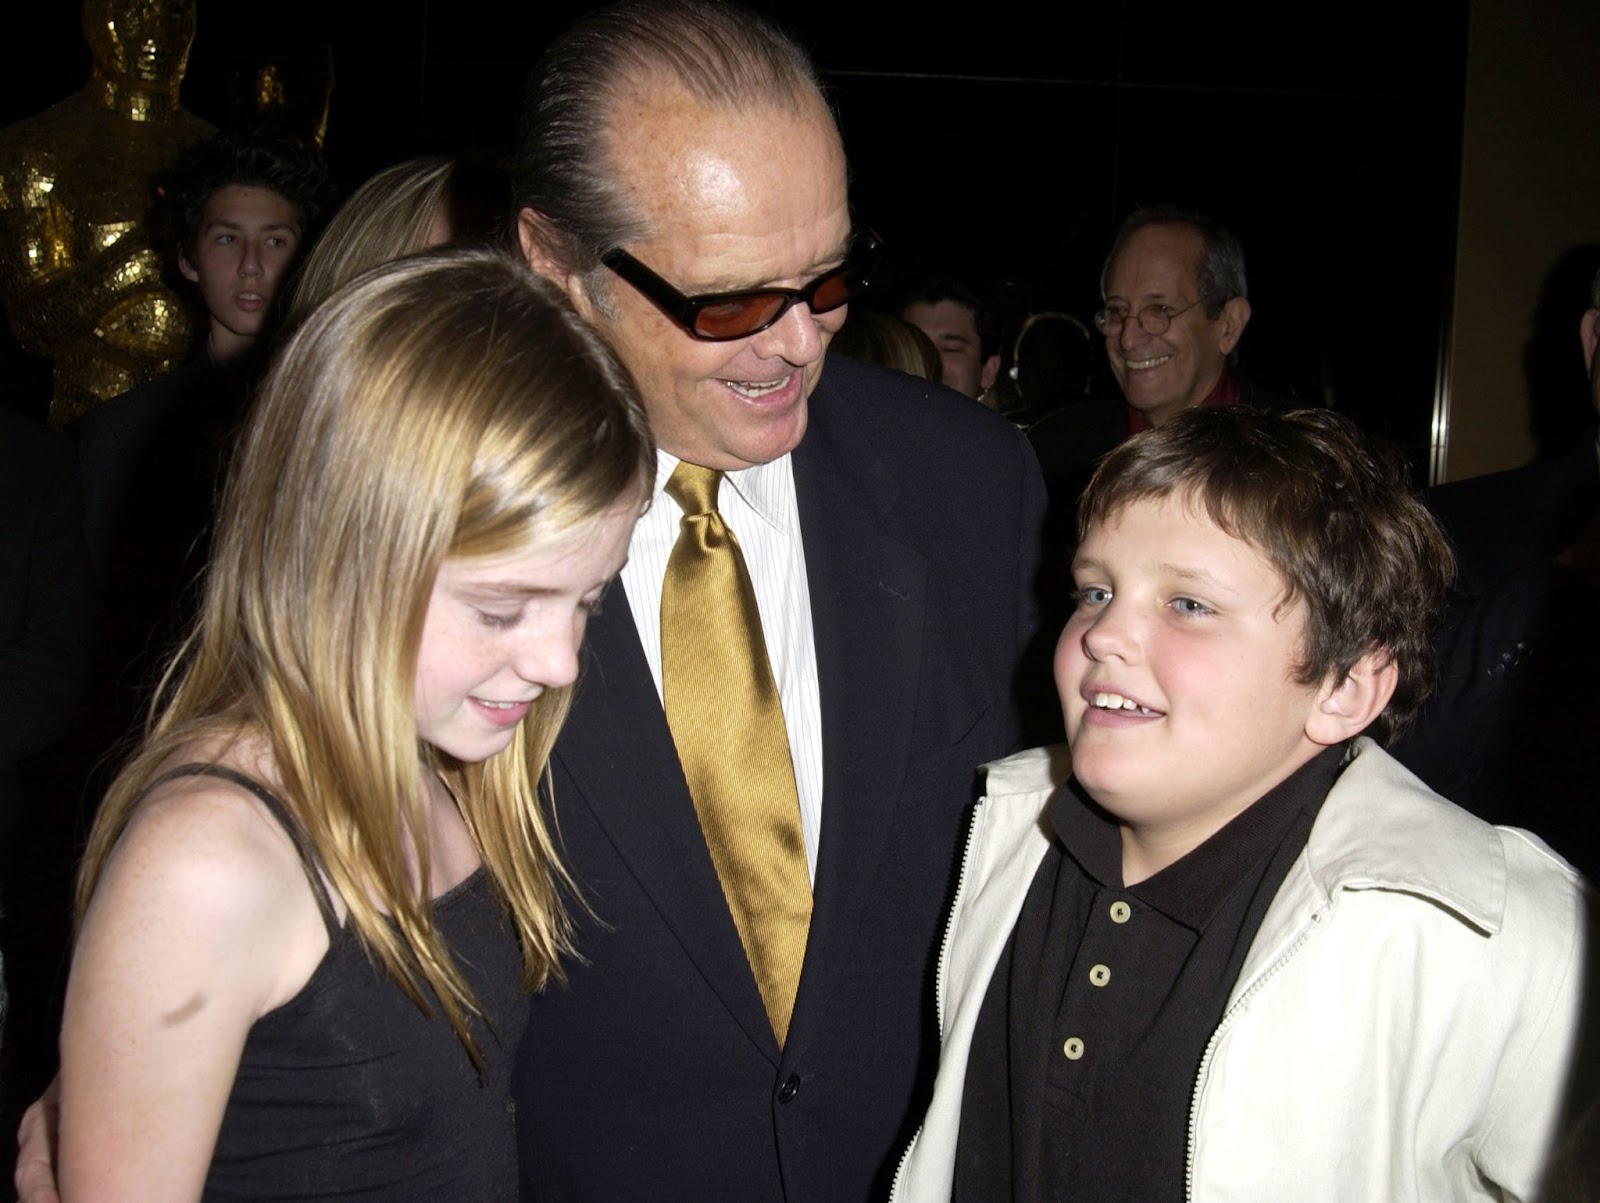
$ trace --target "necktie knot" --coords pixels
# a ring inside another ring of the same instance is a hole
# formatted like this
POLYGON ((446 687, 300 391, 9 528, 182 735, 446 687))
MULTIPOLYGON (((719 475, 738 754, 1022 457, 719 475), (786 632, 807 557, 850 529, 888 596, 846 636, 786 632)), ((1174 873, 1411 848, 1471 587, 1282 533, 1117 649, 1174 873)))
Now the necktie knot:
POLYGON ((664 491, 680 506, 685 516, 694 516, 716 511, 719 487, 723 476, 723 472, 680 461, 664 487, 664 491))

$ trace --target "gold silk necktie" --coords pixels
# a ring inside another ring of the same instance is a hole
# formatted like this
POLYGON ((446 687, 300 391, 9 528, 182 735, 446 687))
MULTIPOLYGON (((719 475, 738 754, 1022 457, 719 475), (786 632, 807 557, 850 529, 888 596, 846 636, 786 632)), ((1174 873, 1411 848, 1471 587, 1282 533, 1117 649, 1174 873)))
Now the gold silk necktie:
POLYGON ((766 652, 755 594, 738 543, 715 506, 723 473, 680 462, 664 489, 684 511, 664 577, 661 607, 662 679, 666 716, 711 857, 779 1045, 785 1041, 803 963, 812 903, 794 774, 781 705, 766 652))

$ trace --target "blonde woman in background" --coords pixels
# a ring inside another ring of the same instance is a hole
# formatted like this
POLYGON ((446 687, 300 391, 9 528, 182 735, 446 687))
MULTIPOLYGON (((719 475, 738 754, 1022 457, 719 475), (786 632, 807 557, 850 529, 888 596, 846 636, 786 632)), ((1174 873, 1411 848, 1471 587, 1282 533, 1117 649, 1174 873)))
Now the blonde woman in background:
POLYGON ((915 326, 893 315, 865 312, 851 314, 833 341, 831 350, 858 361, 892 369, 936 383, 941 381, 942 366, 938 350, 925 333, 915 326))
POLYGON ((434 157, 404 161, 377 173, 356 189, 335 214, 300 268, 290 300, 291 320, 304 315, 349 279, 375 266, 422 250, 446 245, 493 241, 512 202, 505 178, 478 166, 446 158, 434 157))
POLYGON ((237 1197, 514 1198, 517 1160, 507 1086, 530 991, 560 977, 568 942, 564 875, 535 793, 567 705, 585 620, 620 567, 653 470, 653 450, 631 383, 607 349, 546 285, 497 252, 455 251, 412 257, 365 274, 302 321, 266 378, 227 488, 201 615, 166 679, 143 747, 115 781, 96 821, 79 885, 80 928, 62 1031, 59 1174, 64 1199, 237 1197))

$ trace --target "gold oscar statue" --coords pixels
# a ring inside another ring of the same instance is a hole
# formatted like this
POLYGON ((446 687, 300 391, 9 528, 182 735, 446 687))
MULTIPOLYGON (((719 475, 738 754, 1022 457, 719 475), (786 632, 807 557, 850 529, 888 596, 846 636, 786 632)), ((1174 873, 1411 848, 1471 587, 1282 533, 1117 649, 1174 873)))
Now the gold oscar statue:
POLYGON ((24 349, 54 361, 50 423, 63 427, 96 404, 173 369, 189 349, 193 328, 181 300, 162 279, 163 248, 153 248, 145 222, 154 174, 213 129, 178 105, 178 91, 195 33, 195 0, 84 0, 82 25, 95 62, 87 87, 39 114, 0 130, 0 291, 14 336, 24 349))

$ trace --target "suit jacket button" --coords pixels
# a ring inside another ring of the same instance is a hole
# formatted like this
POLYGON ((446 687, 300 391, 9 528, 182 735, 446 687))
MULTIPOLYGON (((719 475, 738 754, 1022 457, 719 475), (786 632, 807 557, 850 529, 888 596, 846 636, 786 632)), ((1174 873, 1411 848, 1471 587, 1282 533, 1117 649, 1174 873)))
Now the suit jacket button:
POLYGON ((777 1097, 780 1103, 787 1104, 797 1095, 800 1082, 797 1075, 791 1074, 779 1089, 777 1097))

